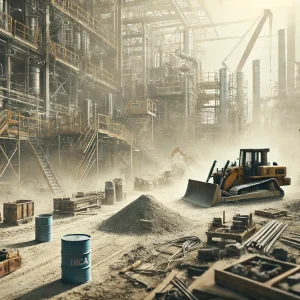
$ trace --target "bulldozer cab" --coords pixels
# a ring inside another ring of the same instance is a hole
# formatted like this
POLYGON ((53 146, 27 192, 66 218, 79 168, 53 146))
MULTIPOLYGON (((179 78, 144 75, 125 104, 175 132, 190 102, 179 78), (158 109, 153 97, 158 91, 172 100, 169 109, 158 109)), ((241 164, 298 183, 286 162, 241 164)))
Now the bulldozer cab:
POLYGON ((267 149, 241 149, 240 152, 239 165, 244 168, 244 173, 246 177, 249 176, 256 176, 257 171, 257 167, 262 166, 268 166, 267 153, 271 150, 267 149))

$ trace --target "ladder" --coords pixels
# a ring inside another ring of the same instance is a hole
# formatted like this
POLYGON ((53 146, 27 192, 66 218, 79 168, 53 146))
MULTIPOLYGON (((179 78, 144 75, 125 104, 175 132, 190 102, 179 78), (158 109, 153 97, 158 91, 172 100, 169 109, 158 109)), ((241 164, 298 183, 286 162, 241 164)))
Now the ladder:
POLYGON ((62 189, 57 179, 43 150, 41 146, 35 137, 30 137, 29 140, 30 144, 34 151, 37 157, 44 176, 50 189, 56 194, 62 193, 62 189))

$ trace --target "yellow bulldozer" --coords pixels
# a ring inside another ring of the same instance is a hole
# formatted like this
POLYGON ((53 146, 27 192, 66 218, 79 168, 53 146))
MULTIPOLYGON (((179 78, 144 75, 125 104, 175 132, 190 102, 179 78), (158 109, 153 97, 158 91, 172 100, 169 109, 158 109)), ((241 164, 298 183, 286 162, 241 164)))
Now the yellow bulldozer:
POLYGON ((284 192, 280 186, 291 185, 291 179, 286 176, 286 167, 277 165, 277 163, 269 164, 267 157, 269 149, 240 149, 239 166, 235 163, 230 166, 230 161, 227 161, 225 166, 220 170, 214 171, 216 165, 216 161, 213 163, 206 181, 204 182, 193 180, 189 180, 187 189, 183 199, 194 204, 204 207, 211 207, 224 202, 232 202, 241 200, 283 198, 284 192), (209 183, 211 176, 213 179, 213 183, 209 183))

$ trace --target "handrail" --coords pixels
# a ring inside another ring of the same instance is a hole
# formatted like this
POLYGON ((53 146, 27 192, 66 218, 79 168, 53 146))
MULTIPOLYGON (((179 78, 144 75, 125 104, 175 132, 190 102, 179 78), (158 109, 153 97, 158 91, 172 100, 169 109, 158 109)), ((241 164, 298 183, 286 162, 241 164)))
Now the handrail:
POLYGON ((79 56, 75 53, 56 43, 51 41, 50 44, 50 53, 59 59, 63 60, 64 61, 69 64, 73 65, 74 67, 79 68, 79 56))
POLYGON ((16 36, 29 43, 30 44, 31 44, 39 50, 41 50, 42 42, 42 35, 38 33, 38 31, 37 30, 33 30, 27 26, 15 20, 14 23, 14 36, 16 36))
POLYGON ((86 71, 87 75, 89 75, 97 79, 102 82, 106 83, 110 85, 116 85, 113 74, 110 73, 88 62, 86 65, 86 71))
POLYGON ((115 49, 117 48, 117 40, 115 34, 110 31, 106 28, 99 22, 86 10, 77 4, 76 4, 71 0, 51 0, 51 4, 63 12, 70 15, 70 16, 79 21, 88 29, 92 31, 101 38, 108 44, 115 49))

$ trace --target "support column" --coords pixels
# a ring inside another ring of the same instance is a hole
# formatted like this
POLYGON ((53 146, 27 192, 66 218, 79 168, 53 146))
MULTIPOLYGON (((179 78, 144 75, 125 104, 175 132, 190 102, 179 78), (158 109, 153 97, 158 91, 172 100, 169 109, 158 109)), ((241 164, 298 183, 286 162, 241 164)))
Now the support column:
POLYGON ((254 60, 253 63, 253 107, 252 124, 257 128, 259 128, 260 124, 261 106, 260 108, 261 95, 260 90, 261 80, 260 61, 261 60, 254 60))
POLYGON ((279 100, 281 101, 285 100, 286 96, 286 87, 287 83, 286 70, 286 44, 285 33, 285 29, 280 29, 278 32, 278 92, 279 100))

